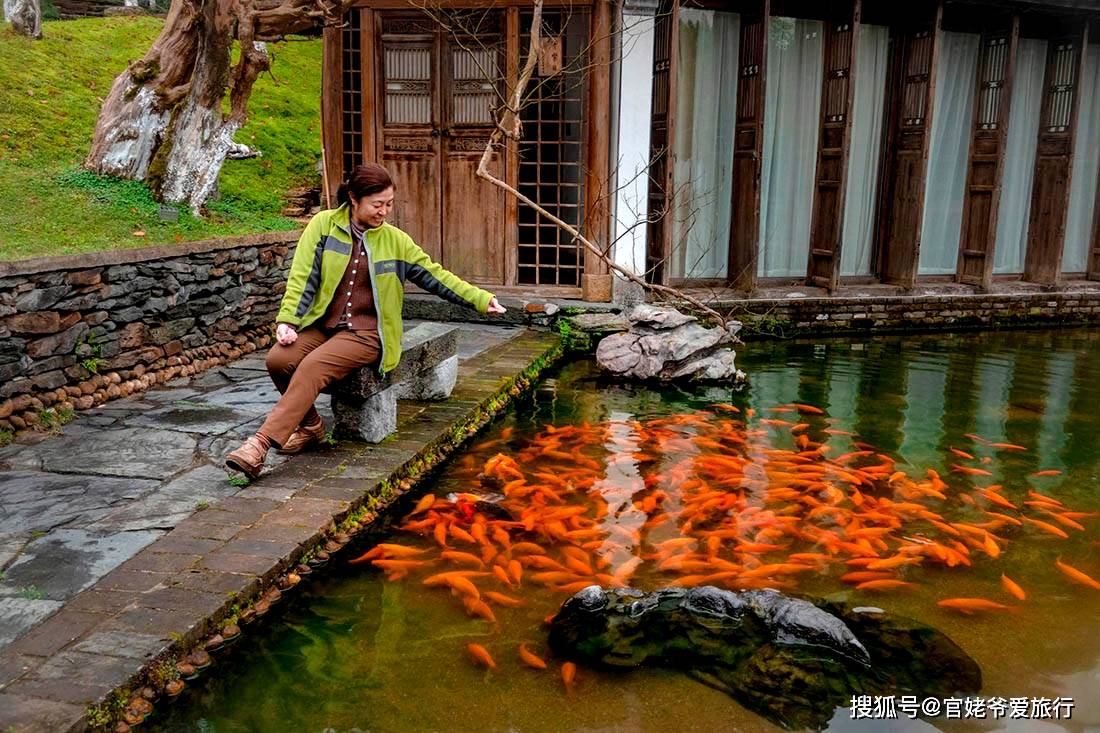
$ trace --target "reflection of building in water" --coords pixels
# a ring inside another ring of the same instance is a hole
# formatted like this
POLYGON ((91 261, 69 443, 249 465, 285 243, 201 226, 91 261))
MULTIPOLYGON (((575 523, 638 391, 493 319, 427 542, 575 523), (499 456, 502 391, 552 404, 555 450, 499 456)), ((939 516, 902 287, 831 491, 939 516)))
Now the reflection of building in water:
MULTIPOLYGON (((954 281, 988 287, 996 278, 1047 283, 1100 276, 1100 236, 1095 213, 1100 162, 1100 2, 961 0, 798 2, 791 0, 623 0, 575 0, 545 8, 541 47, 521 140, 493 153, 493 169, 552 213, 603 242, 614 241, 616 261, 672 284, 731 284, 745 290, 783 282, 820 285, 954 281)), ((433 16, 383 0, 359 0, 343 27, 327 29, 323 128, 330 189, 352 165, 374 159, 392 168, 401 192, 395 218, 433 257, 468 279, 505 291, 510 287, 552 295, 606 295, 607 269, 552 225, 474 175, 502 95, 516 79, 529 40, 530 3, 450 2, 433 16)))

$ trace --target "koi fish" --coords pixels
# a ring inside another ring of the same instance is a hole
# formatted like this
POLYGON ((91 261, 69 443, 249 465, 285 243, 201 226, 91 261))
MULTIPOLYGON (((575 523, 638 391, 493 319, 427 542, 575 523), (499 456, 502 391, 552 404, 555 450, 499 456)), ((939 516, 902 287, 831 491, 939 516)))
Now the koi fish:
POLYGON ((493 658, 486 648, 479 644, 475 643, 469 643, 466 648, 469 655, 476 665, 482 666, 492 671, 497 671, 497 666, 493 658))
POLYGON ((562 666, 561 671, 561 675, 567 695, 573 695, 577 669, 575 662, 565 662, 562 666))
POLYGON ((532 668, 542 670, 547 668, 547 663, 535 654, 526 648, 526 642, 523 642, 518 645, 518 653, 520 658, 523 663, 532 668))
POLYGON ((980 613, 995 611, 1005 611, 1014 610, 1014 607, 980 598, 952 598, 938 601, 937 605, 941 607, 957 611, 969 615, 980 613))
POLYGON ((1061 561, 1059 556, 1055 561, 1055 565, 1062 573, 1075 582, 1100 591, 1100 582, 1081 571, 1061 561))
POLYGON ((427 494, 419 500, 412 512, 407 516, 414 516, 430 509, 436 503, 436 497, 431 494, 427 494))
POLYGON ((880 580, 872 580, 863 582, 856 585, 856 590, 895 590, 905 588, 914 587, 913 583, 898 580, 888 579, 882 579, 880 580))
POLYGON ((497 620, 491 608, 483 601, 476 597, 470 596, 466 596, 461 600, 469 615, 483 618, 495 624, 497 620))
POLYGON ((529 604, 525 601, 515 598, 506 595, 495 591, 483 591, 482 597, 504 607, 515 608, 523 607, 529 604))
POLYGON ((992 476, 993 474, 988 470, 954 464, 953 464, 950 469, 954 472, 977 476, 992 476))
POLYGON ((1061 475, 1062 471, 1054 469, 1050 469, 1046 470, 1042 470, 1031 474, 1032 477, 1049 477, 1061 475))
POLYGON ((1002 574, 1001 578, 1001 582, 1006 591, 1021 601, 1026 600, 1026 594, 1020 586, 1006 575, 1002 574))

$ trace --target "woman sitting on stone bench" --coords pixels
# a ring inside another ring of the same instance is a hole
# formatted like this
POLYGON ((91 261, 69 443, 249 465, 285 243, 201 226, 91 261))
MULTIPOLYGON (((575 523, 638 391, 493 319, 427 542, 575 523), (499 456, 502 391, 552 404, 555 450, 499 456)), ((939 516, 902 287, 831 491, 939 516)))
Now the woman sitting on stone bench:
POLYGON ((305 228, 296 249, 277 320, 276 343, 265 361, 272 380, 282 396, 256 434, 225 458, 226 468, 254 478, 261 472, 267 452, 274 445, 283 454, 295 454, 322 441, 326 427, 313 404, 322 389, 362 367, 375 364, 382 373, 392 370, 401 358, 403 286, 406 277, 429 292, 482 313, 499 314, 506 312, 491 293, 473 286, 431 260, 409 235, 385 221, 393 206, 395 188, 387 169, 371 163, 357 167, 338 192, 339 208, 318 212, 305 228))

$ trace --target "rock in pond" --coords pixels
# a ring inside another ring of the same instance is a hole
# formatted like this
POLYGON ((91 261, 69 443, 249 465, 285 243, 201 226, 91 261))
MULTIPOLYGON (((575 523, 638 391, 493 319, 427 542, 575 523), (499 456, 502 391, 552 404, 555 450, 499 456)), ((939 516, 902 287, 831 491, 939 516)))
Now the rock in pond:
POLYGON ((646 594, 632 589, 605 589, 591 585, 566 601, 550 625, 549 644, 558 656, 594 664, 628 668, 652 663, 676 668, 724 692, 744 706, 785 727, 821 729, 830 721, 836 708, 849 706, 852 695, 904 695, 947 697, 981 690, 981 668, 945 634, 915 621, 874 608, 811 601, 766 590, 751 590, 738 593, 709 586, 661 589, 646 594))
POLYGON ((684 314, 672 308, 641 304, 632 309, 628 315, 630 326, 628 331, 607 336, 600 341, 596 353, 597 362, 601 369, 614 375, 641 380, 672 380, 742 381, 745 375, 735 367, 735 353, 730 346, 735 343, 740 324, 732 321, 728 329, 718 327, 708 328, 700 324, 694 316, 684 314))

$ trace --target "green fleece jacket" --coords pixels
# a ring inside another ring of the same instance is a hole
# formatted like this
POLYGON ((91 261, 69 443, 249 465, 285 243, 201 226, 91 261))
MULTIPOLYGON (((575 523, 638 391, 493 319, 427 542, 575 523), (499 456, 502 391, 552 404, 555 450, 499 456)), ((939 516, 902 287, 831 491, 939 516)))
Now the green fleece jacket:
MULTIPOLYGON (((492 294, 468 283, 436 263, 403 231, 386 222, 365 232, 366 254, 371 267, 371 282, 382 348, 379 370, 383 374, 395 368, 401 357, 402 311, 405 279, 410 280, 425 290, 451 302, 473 308, 482 314, 487 311, 492 294)), ((291 266, 277 321, 303 330, 325 314, 350 260, 353 242, 349 224, 349 207, 345 204, 336 209, 324 210, 314 216, 301 235, 291 266)))

